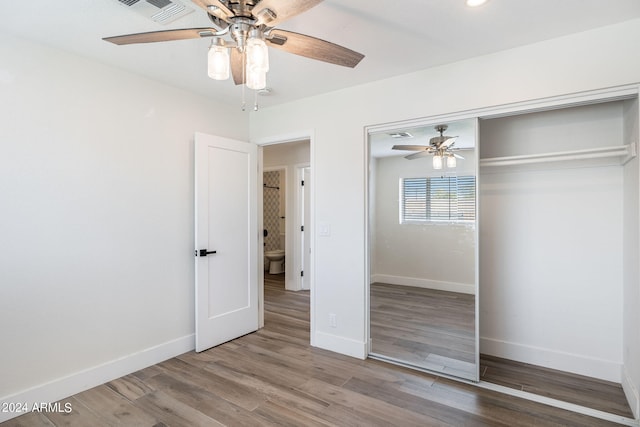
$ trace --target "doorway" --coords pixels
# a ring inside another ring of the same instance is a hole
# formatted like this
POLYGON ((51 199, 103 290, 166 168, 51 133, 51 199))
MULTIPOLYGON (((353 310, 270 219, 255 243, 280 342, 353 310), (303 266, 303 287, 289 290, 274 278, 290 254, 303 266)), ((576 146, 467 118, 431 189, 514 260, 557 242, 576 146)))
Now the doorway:
POLYGON ((292 292, 309 291, 312 286, 311 261, 312 220, 311 209, 311 167, 310 150, 311 142, 308 138, 292 141, 280 142, 264 145, 262 149, 263 193, 263 208, 264 262, 262 286, 265 305, 271 292, 276 288, 280 292, 292 292), (284 251, 284 259, 275 261, 282 264, 271 269, 274 256, 268 256, 278 249, 284 251))

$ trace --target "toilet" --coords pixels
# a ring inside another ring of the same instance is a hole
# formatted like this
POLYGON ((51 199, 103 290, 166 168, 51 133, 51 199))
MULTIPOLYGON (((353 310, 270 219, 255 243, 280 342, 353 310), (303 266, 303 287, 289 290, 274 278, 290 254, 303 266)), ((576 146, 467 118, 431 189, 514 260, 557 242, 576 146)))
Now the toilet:
POLYGON ((279 274, 284 272, 284 263, 285 251, 280 249, 277 250, 265 251, 265 256, 269 261, 269 274, 279 274))

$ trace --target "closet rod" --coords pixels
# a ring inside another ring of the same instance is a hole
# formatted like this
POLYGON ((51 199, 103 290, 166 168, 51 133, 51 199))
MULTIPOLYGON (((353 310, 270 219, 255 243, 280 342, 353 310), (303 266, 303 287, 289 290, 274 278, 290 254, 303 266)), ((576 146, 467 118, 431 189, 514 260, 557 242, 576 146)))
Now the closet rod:
POLYGON ((481 167, 494 166, 502 166, 517 165, 559 161, 578 160, 624 156, 623 164, 632 158, 636 156, 635 143, 626 145, 589 149, 567 151, 526 155, 510 156, 480 159, 479 163, 481 167))

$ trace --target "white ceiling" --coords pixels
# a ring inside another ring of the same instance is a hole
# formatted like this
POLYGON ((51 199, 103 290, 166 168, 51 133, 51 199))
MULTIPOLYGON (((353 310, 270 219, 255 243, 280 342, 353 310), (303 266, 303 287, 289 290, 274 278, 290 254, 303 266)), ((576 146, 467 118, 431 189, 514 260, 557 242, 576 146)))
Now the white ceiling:
MULTIPOLYGON (((326 0, 314 8, 282 24, 280 28, 315 36, 350 48, 365 54, 365 59, 354 69, 327 64, 271 49, 271 68, 268 74, 268 85, 273 91, 271 95, 259 98, 261 106, 268 106, 506 49, 640 17, 640 0, 491 0, 484 6, 474 9, 466 7, 463 0, 406 0, 402 1, 360 0, 326 0)), ((213 81, 206 76, 206 54, 210 41, 206 39, 123 46, 118 46, 102 41, 101 37, 174 28, 207 27, 210 23, 203 10, 194 5, 196 11, 167 25, 160 25, 124 7, 115 0, 60 0, 56 2, 41 0, 12 0, 3 2, 0 32, 5 32, 71 52, 206 96, 240 106, 241 89, 229 81, 213 81)))

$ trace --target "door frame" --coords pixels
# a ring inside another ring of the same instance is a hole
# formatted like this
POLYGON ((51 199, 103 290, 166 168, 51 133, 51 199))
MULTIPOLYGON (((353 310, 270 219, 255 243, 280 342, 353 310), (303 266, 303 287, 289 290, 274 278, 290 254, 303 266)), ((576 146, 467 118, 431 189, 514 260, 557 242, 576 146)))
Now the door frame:
MULTIPOLYGON (((294 238, 294 245, 293 249, 295 256, 294 275, 296 271, 305 271, 305 259, 310 257, 310 253, 305 253, 308 246, 305 242, 309 240, 310 236, 310 225, 303 232, 302 227, 306 225, 304 219, 305 210, 304 207, 307 201, 304 196, 305 188, 312 189, 311 176, 311 168, 309 163, 303 163, 294 165, 296 173, 296 180, 298 184, 296 184, 295 223, 296 236, 294 238), (303 185, 298 185, 304 181, 305 172, 309 168, 309 181, 303 185)), ((306 290, 304 286, 304 277, 296 274, 297 290, 306 290)), ((309 191, 309 199, 310 197, 310 190, 309 191)))
MULTIPOLYGON (((307 129, 284 134, 277 134, 270 136, 251 140, 250 142, 258 145, 258 185, 260 189, 263 184, 264 161, 263 156, 263 147, 268 145, 283 144, 305 140, 309 141, 310 156, 308 166, 311 168, 310 173, 312 184, 310 188, 310 215, 309 234, 311 251, 310 258, 309 285, 310 283, 310 345, 315 347, 315 233, 315 187, 313 184, 315 181, 315 129, 307 129)), ((264 327, 264 236, 259 232, 258 253, 258 277, 259 285, 258 298, 259 316, 260 328, 264 327)), ((263 218, 263 205, 262 196, 258 195, 258 225, 259 229, 264 229, 263 218)))

